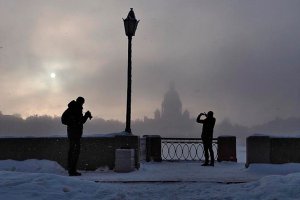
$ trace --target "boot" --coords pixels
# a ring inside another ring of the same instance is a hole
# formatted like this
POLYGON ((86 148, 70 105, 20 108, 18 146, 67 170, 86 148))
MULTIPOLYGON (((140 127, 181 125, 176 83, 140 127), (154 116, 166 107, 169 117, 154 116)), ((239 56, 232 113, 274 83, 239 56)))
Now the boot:
POLYGON ((72 172, 69 172, 69 176, 81 176, 81 173, 80 173, 76 171, 72 172))

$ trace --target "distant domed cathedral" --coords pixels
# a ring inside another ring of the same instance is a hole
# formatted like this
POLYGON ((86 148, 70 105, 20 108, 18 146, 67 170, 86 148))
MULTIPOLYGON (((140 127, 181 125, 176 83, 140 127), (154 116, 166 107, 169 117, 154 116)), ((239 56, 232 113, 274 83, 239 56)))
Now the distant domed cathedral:
POLYGON ((160 111, 157 109, 154 113, 154 119, 157 120, 162 120, 166 121, 173 120, 178 120, 189 119, 189 113, 186 109, 183 113, 182 110, 182 103, 181 101, 178 93, 173 85, 171 85, 168 91, 165 93, 164 98, 161 105, 161 111, 160 111))
POLYGON ((178 93, 175 89, 174 86, 171 86, 169 90, 164 96, 163 103, 162 101, 161 108, 161 118, 180 118, 182 115, 182 104, 178 93))
POLYGON ((173 85, 171 85, 169 89, 165 94, 161 106, 161 110, 156 109, 154 113, 154 119, 150 119, 145 116, 144 121, 149 127, 149 131, 159 134, 183 136, 190 131, 193 127, 193 120, 190 119, 190 114, 186 109, 183 113, 181 98, 173 85))

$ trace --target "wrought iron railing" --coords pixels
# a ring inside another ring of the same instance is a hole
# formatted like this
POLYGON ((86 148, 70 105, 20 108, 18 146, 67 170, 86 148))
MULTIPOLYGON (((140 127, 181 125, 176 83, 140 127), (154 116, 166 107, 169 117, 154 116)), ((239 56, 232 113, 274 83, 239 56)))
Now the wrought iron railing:
MULTIPOLYGON (((162 160, 174 161, 187 160, 193 160, 191 161, 200 160, 204 160, 204 152, 203 143, 201 139, 197 138, 161 138, 161 154, 162 160)), ((218 150, 217 140, 215 137, 213 140, 213 149, 215 157, 216 161, 218 157, 217 148, 218 150)))

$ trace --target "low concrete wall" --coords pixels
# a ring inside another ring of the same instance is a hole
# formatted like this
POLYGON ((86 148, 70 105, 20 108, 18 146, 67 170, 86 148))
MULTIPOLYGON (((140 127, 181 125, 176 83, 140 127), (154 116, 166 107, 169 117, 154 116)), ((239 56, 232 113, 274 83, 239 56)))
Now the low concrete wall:
POLYGON ((300 163, 300 138, 292 138, 261 136, 251 136, 247 138, 246 151, 246 168, 252 163, 268 163, 272 164, 295 163, 300 163))
MULTIPOLYGON (((0 160, 12 159, 13 160, 40 159, 52 160, 57 162, 65 168, 67 167, 67 156, 69 144, 67 138, 58 137, 56 138, 0 138, 0 160)), ((112 170, 115 165, 115 150, 117 149, 124 148, 135 149, 135 165, 138 169, 140 165, 139 158, 139 136, 116 136, 114 137, 85 137, 81 139, 81 151, 78 164, 78 169, 87 170, 94 170, 100 167, 108 166, 112 170)))
POLYGON ((271 144, 270 159, 271 163, 277 164, 288 163, 300 163, 300 138, 277 138, 273 137, 275 138, 271 138, 271 144))
POLYGON ((246 141, 246 167, 248 167, 250 163, 270 163, 270 147, 271 149, 270 137, 268 136, 249 136, 246 141))

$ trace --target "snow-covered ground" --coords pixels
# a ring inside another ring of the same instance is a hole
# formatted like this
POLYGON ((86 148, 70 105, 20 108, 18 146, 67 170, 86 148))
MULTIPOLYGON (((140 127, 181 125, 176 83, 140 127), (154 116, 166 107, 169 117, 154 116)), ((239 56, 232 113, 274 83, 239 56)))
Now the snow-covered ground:
POLYGON ((237 152, 236 150, 237 156, 237 161, 240 163, 246 163, 246 146, 241 145, 237 145, 237 152))
POLYGON ((251 165, 246 169, 243 163, 236 163, 228 162, 216 163, 216 167, 202 167, 199 162, 182 162, 142 163, 140 169, 130 173, 116 173, 105 168, 92 172, 82 172, 84 176, 78 177, 68 177, 66 172, 61 166, 54 162, 45 160, 36 160, 18 161, 6 160, 0 162, 0 199, 28 199, 32 200, 39 199, 114 199, 223 199, 300 199, 300 164, 289 164, 277 165, 259 164, 251 165))

